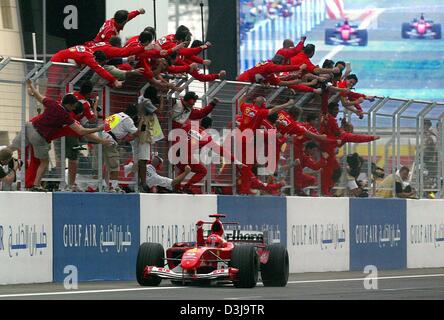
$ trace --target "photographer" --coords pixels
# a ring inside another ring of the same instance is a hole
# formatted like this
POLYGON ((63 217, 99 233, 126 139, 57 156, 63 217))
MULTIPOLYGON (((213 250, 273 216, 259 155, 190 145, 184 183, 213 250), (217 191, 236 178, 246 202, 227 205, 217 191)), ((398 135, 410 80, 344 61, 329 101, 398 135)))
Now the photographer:
POLYGON ((14 182, 16 182, 17 176, 17 171, 20 170, 20 162, 16 159, 14 159, 12 151, 7 148, 3 148, 5 149, 0 150, 0 191, 10 191, 14 182))
POLYGON ((341 197, 355 197, 366 198, 369 196, 367 191, 365 189, 369 183, 366 181, 358 180, 361 173, 361 169, 363 164, 363 160, 358 153, 347 156, 346 160, 347 162, 347 166, 346 170, 342 172, 342 175, 340 181, 340 187, 345 186, 345 191, 344 189, 336 191, 336 196, 341 197))
POLYGON ((139 97, 138 104, 135 106, 137 114, 133 119, 140 133, 140 134, 135 140, 131 142, 133 149, 133 157, 135 165, 132 171, 138 171, 139 189, 143 192, 149 192, 146 179, 147 173, 146 169, 148 163, 151 159, 152 148, 156 142, 164 139, 164 135, 157 117, 156 112, 160 112, 163 108, 163 99, 158 99, 158 92, 156 88, 151 86, 145 90, 144 95, 139 97))

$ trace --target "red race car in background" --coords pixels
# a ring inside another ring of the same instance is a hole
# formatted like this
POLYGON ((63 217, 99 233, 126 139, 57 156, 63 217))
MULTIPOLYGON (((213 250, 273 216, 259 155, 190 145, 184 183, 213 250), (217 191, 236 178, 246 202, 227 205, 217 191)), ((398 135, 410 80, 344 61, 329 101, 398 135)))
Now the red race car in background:
MULTIPOLYGON (((174 285, 184 285, 194 283, 206 285, 216 283, 231 283, 238 288, 252 288, 256 286, 260 272, 263 284, 267 287, 285 287, 287 283, 289 274, 289 261, 287 249, 283 246, 278 244, 266 245, 264 233, 260 232, 235 230, 225 233, 221 219, 226 216, 217 214, 209 216, 216 219, 212 222, 197 222, 197 243, 176 243, 166 251, 166 259, 164 249, 161 244, 149 243, 142 244, 138 253, 136 271, 138 283, 142 286, 158 286, 163 279, 170 279, 174 285), (207 237, 204 236, 203 225, 212 225, 207 237)), ((224 223, 228 225, 240 225, 237 223, 224 223)))
POLYGON ((330 28, 325 30, 325 45, 348 45, 363 46, 367 46, 368 42, 368 31, 365 29, 358 29, 358 26, 354 24, 350 24, 348 20, 346 20, 342 23, 338 23, 335 28, 330 28))
POLYGON ((419 20, 415 18, 412 22, 408 23, 403 23, 402 28, 402 38, 409 39, 441 39, 442 35, 441 30, 442 32, 441 24, 436 24, 430 20, 425 20, 424 16, 422 13, 419 20))

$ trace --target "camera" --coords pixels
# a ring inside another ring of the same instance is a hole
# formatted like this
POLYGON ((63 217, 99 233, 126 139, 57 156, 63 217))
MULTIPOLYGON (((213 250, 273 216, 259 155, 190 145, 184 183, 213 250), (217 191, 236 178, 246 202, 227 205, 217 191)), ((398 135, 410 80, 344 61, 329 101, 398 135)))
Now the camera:
POLYGON ((13 158, 12 158, 8 164, 8 168, 12 170, 13 168, 14 170, 15 163, 18 163, 18 167, 20 170, 23 165, 23 161, 13 158))

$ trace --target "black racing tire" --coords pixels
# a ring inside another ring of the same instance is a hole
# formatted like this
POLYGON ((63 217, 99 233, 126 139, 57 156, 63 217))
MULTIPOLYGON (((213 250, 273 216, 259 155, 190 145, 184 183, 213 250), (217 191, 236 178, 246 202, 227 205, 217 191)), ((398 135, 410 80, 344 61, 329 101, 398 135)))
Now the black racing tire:
POLYGON ((368 44, 368 31, 366 30, 358 30, 357 32, 359 40, 360 39, 362 40, 359 42, 359 46, 367 46, 368 44))
POLYGON ((335 34, 336 30, 334 29, 326 29, 325 32, 325 44, 328 45, 334 45, 334 43, 330 38, 335 36, 335 34))
POLYGON ((161 283, 162 279, 159 277, 154 275, 146 278, 143 277, 145 267, 148 266, 164 267, 165 255, 164 247, 160 244, 154 243, 145 243, 140 246, 138 253, 136 265, 136 270, 137 282, 142 286, 157 286, 161 283))
POLYGON ((431 31, 435 33, 434 39, 442 39, 442 31, 441 24, 434 24, 433 23, 431 31))
POLYGON ((257 285, 259 272, 259 258, 255 246, 245 245, 234 246, 231 257, 230 266, 239 270, 237 278, 234 282, 234 286, 237 288, 253 288, 257 285))
POLYGON ((289 276, 289 258, 287 249, 283 245, 277 244, 266 246, 266 250, 270 252, 269 254, 269 258, 266 264, 261 264, 261 273, 262 281, 265 287, 285 287, 287 284, 289 276))
POLYGON ((409 32, 411 28, 410 27, 410 23, 403 23, 402 26, 402 37, 403 39, 407 39, 410 38, 408 34, 408 32, 409 32))

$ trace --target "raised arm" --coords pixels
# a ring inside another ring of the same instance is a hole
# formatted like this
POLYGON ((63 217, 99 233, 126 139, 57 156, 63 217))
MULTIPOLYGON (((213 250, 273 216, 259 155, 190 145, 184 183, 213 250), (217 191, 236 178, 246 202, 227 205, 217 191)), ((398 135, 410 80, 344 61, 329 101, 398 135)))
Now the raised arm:
POLYGON ((43 100, 45 99, 45 95, 44 97, 34 86, 31 80, 27 80, 28 90, 28 94, 36 99, 39 103, 43 104, 43 100))
POLYGON ((281 111, 286 108, 291 106, 294 105, 295 101, 292 99, 291 98, 288 102, 282 105, 280 105, 276 106, 269 110, 269 115, 272 115, 281 111))

